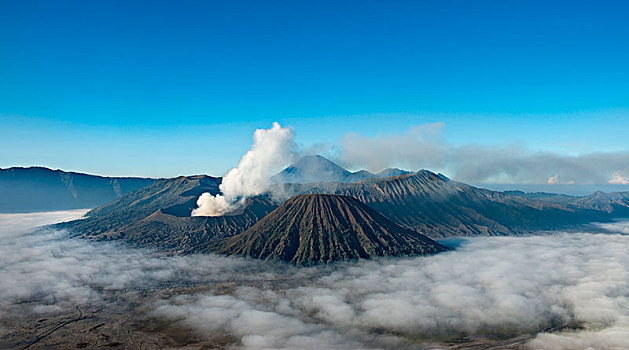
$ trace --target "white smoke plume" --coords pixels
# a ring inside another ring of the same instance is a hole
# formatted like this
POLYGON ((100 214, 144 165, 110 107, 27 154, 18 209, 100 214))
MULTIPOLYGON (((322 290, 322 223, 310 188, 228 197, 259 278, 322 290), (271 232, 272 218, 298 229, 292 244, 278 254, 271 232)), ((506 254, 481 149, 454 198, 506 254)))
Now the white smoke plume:
POLYGON ((283 128, 276 121, 270 129, 258 129, 254 132, 252 148, 241 158, 237 167, 230 170, 223 178, 220 188, 221 194, 213 196, 209 193, 202 193, 197 202, 198 208, 192 211, 192 216, 221 216, 235 210, 241 206, 247 198, 258 195, 267 191, 270 184, 270 176, 282 166, 286 164, 294 158, 296 148, 293 131, 289 128, 283 128))
POLYGON ((534 151, 518 144, 507 147, 494 147, 477 144, 453 145, 443 137, 444 123, 437 123, 417 125, 400 134, 369 137, 354 133, 345 135, 339 142, 337 156, 339 163, 350 168, 363 168, 376 172, 388 167, 400 167, 413 170, 428 169, 441 172, 458 181, 470 183, 551 184, 629 184, 629 150, 612 152, 595 152, 576 155, 561 155, 546 151, 534 151))

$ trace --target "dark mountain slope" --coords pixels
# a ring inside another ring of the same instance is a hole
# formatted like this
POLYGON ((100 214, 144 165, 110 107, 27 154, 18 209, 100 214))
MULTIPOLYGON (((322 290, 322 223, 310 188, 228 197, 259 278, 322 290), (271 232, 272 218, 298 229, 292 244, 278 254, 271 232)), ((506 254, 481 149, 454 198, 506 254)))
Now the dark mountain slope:
POLYGON ((325 183, 301 188, 306 193, 330 193, 351 196, 368 205, 396 223, 434 238, 452 236, 520 234, 537 230, 554 229, 604 218, 604 213, 593 210, 572 208, 561 204, 537 201, 502 193, 478 188, 454 181, 425 170, 416 173, 394 177, 370 179, 356 183, 343 184, 325 183))
POLYGON ((154 183, 156 179, 123 177, 105 177, 51 169, 40 167, 32 167, 28 168, 16 168, 0 169, 0 212, 25 212, 93 208, 111 201, 125 194, 154 183))
POLYGON ((69 229, 77 235, 88 238, 104 240, 122 240, 138 246, 150 247, 175 252, 199 251, 215 239, 238 234, 254 224, 278 206, 267 197, 261 196, 249 199, 245 207, 239 211, 222 217, 190 217, 192 209, 196 207, 196 201, 199 195, 204 192, 217 193, 221 179, 207 176, 194 176, 160 180, 152 185, 124 196, 111 203, 88 212, 88 218, 58 225, 60 227, 69 229))
POLYGON ((307 265, 362 258, 427 254, 433 254, 447 249, 419 233, 398 226, 361 202, 352 197, 333 195, 312 194, 295 196, 287 201, 245 232, 226 240, 216 252, 226 254, 234 254, 269 260, 281 260, 303 265, 307 265))
POLYGON ((209 192, 214 195, 218 193, 221 179, 209 176, 200 175, 198 176, 182 176, 175 178, 158 180, 151 185, 117 199, 107 204, 90 211, 87 215, 93 217, 100 216, 98 217, 114 215, 127 217, 128 215, 141 216, 148 215, 160 209, 164 209, 170 214, 176 216, 190 216, 191 209, 196 207, 196 200, 203 192, 209 192))

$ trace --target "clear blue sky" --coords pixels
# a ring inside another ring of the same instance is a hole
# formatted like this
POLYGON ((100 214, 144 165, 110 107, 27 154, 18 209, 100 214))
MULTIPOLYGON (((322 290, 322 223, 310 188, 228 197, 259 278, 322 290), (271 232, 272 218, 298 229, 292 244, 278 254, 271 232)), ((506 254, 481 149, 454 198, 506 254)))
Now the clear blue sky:
POLYGON ((36 165, 110 175, 174 176, 179 174, 206 173, 220 175, 235 163, 249 145, 252 131, 277 121, 295 128, 299 143, 332 142, 351 130, 369 135, 402 132, 412 125, 440 121, 446 124, 446 138, 453 143, 472 142, 501 145, 520 142, 533 148, 560 152, 609 151, 629 148, 629 1, 439 1, 145 1, 0 1, 0 167, 36 165))

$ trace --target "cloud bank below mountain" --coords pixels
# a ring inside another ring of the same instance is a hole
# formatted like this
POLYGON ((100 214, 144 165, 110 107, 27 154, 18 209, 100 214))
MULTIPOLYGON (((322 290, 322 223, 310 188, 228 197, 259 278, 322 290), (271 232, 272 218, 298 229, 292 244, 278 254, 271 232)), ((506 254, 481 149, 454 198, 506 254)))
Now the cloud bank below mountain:
MULTIPOLYGON (((513 335, 539 332, 550 327, 579 326, 583 329, 539 334, 528 342, 531 348, 627 348, 629 336, 629 237, 618 233, 560 233, 542 236, 477 238, 469 239, 455 251, 428 257, 366 261, 311 268, 298 268, 243 259, 204 255, 163 257, 149 250, 129 248, 123 245, 68 238, 65 232, 48 229, 29 231, 34 225, 75 217, 81 212, 44 217, 40 214, 0 215, 0 319, 7 320, 28 313, 42 315, 79 304, 100 302, 104 293, 126 293, 138 288, 143 290, 170 282, 203 284, 213 281, 232 281, 236 286, 229 292, 191 290, 176 296, 163 298, 145 305, 153 317, 166 320, 210 338, 228 334, 243 348, 322 348, 406 347, 419 340, 432 339, 436 341, 466 335, 513 335)), ((625 227, 624 223, 602 227, 617 232, 625 227)))

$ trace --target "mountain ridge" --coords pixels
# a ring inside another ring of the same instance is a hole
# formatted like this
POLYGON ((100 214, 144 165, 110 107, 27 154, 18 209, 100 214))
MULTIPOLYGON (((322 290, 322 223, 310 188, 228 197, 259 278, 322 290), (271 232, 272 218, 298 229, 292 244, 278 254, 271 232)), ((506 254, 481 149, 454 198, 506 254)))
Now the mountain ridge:
MULTIPOLYGON (((82 237, 101 240, 121 240, 137 246, 150 247, 173 253, 218 252, 297 262, 327 262, 330 256, 359 256, 355 238, 351 244, 338 237, 332 241, 343 243, 337 251, 334 244, 323 250, 301 248, 303 252, 320 252, 297 255, 285 260, 286 251, 272 252, 246 238, 236 245, 235 240, 263 220, 266 224, 258 226, 271 227, 269 222, 284 222, 281 216, 266 217, 283 204, 276 194, 283 193, 286 199, 299 195, 340 195, 362 204, 346 203, 348 207, 365 206, 392 223, 416 235, 435 239, 454 236, 520 235, 537 231, 569 228, 595 221, 608 221, 618 216, 613 212, 605 211, 603 207, 581 208, 573 205, 535 199, 474 187, 425 170, 419 172, 379 178, 370 178, 351 183, 334 182, 274 184, 271 188, 276 195, 266 194, 249 198, 245 206, 236 212, 221 217, 190 217, 191 212, 196 206, 198 196, 205 192, 217 195, 222 179, 203 175, 158 180, 151 185, 127 194, 89 212, 87 218, 59 225, 82 237)), ((332 217, 346 212, 336 203, 332 215, 322 212, 327 221, 326 227, 336 227, 332 217)), ((284 211, 287 217, 304 216, 313 219, 313 213, 284 211)), ((289 240, 286 232, 276 234, 289 240)), ((396 254, 407 254, 398 249, 396 254)), ((259 231, 256 236, 265 236, 259 231)), ((306 225, 296 227, 308 229, 306 225)), ((377 217, 371 214, 364 217, 377 217)))
POLYGON ((162 179, 149 186, 127 194, 106 205, 89 211, 86 218, 56 225, 56 227, 70 230, 75 236, 98 240, 120 240, 136 246, 153 248, 175 253, 180 253, 204 251, 205 247, 221 237, 238 234, 254 224, 278 206, 267 196, 259 196, 248 199, 244 207, 236 214, 217 217, 191 217, 190 213, 196 205, 196 200, 201 193, 208 192, 216 195, 222 178, 201 175, 188 177, 182 176, 171 179, 162 179))
POLYGON ((107 177, 74 172, 67 172, 59 169, 55 170, 45 167, 36 166, 32 167, 15 167, 0 169, 0 199, 0 212, 7 213, 93 208, 109 202, 125 194, 154 183, 158 179, 131 177, 107 177))
POLYGON ((521 234, 538 230, 544 230, 561 228, 571 224, 585 223, 594 220, 603 220, 608 216, 596 210, 576 208, 557 203, 537 201, 479 188, 451 180, 442 175, 433 173, 427 170, 421 170, 415 173, 385 178, 369 179, 353 183, 324 183, 313 185, 303 191, 307 193, 328 193, 345 195, 354 197, 373 208, 394 222, 409 229, 423 233, 432 238, 456 236, 521 234))
POLYGON ((551 193, 543 192, 508 191, 509 194, 529 199, 552 203, 556 203, 570 206, 576 208, 602 211, 621 216, 629 216, 629 191, 621 192, 609 192, 597 191, 591 194, 582 196, 575 196, 551 193))

